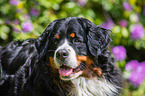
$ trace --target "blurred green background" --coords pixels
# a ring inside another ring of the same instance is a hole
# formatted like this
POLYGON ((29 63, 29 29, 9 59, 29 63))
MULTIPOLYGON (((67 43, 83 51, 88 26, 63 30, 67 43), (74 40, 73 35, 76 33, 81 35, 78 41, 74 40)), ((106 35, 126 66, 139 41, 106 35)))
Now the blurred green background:
POLYGON ((111 37, 113 41, 111 42, 110 47, 110 51, 112 51, 114 58, 120 58, 115 60, 116 64, 120 68, 123 73, 123 76, 126 82, 123 96, 145 96, 145 39, 144 35, 145 29, 144 31, 145 25, 145 0, 0 0, 0 45, 3 46, 10 42, 14 40, 24 40, 30 38, 37 38, 44 30, 49 23, 56 19, 71 17, 83 17, 88 19, 97 25, 112 30, 111 37), (118 48, 114 52, 112 48, 118 48), (125 49, 121 49, 120 47, 121 46, 125 49))

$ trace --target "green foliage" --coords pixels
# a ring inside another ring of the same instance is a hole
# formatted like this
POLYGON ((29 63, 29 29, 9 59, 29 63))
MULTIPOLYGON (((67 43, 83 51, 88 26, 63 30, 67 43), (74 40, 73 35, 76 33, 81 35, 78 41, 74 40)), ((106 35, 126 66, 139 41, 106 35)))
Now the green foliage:
MULTIPOLYGON (((44 30, 49 23, 56 19, 71 17, 83 17, 88 19, 97 25, 101 26, 105 28, 107 27, 103 24, 107 24, 109 25, 111 30, 112 30, 111 36, 113 41, 111 42, 110 47, 120 45, 126 46, 125 47, 127 51, 127 57, 125 60, 116 62, 116 65, 120 67, 122 72, 125 79, 128 80, 129 76, 130 76, 130 72, 126 71, 125 68, 127 62, 131 60, 135 59, 141 62, 145 60, 145 55, 144 57, 145 49, 145 37, 140 38, 136 40, 131 37, 131 33, 132 27, 134 24, 138 24, 144 26, 145 26, 145 1, 143 0, 17 0, 20 2, 16 5, 10 4, 10 0, 0 0, 0 45, 4 45, 12 41, 13 40, 22 40, 30 38, 37 38, 44 30), (27 21, 32 22, 33 26, 33 30, 29 29, 31 31, 26 31, 26 29, 22 27, 23 22, 24 22, 27 21), (132 7, 129 9, 127 9, 123 6, 124 2, 128 2, 128 4, 132 7), (122 25, 119 21, 124 20, 128 23, 126 25, 122 25), (18 22, 15 21, 17 20, 18 22)), ((145 95, 145 82, 143 83, 139 86, 135 88, 128 82, 127 81, 126 91, 126 95, 129 96, 141 96, 145 95)))

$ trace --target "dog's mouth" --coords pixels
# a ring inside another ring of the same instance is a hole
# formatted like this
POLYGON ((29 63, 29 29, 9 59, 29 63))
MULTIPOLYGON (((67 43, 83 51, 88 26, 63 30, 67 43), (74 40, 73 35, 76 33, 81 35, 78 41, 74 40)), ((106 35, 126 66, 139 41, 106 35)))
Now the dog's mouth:
POLYGON ((79 66, 75 68, 71 68, 65 65, 59 66, 61 67, 57 70, 59 70, 59 74, 62 80, 70 80, 76 78, 82 74, 84 69, 85 69, 83 65, 81 63, 79 66))

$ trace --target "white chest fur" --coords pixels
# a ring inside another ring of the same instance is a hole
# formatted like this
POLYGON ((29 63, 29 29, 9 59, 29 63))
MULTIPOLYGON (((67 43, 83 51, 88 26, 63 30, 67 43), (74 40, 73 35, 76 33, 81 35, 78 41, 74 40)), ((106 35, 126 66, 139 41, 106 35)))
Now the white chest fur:
POLYGON ((99 80, 96 78, 91 79, 87 79, 83 77, 78 77, 80 78, 77 78, 71 81, 74 83, 75 87, 74 92, 73 92, 75 96, 114 96, 114 93, 117 93, 117 89, 115 88, 119 88, 118 87, 114 85, 109 82, 104 80, 105 79, 99 80))

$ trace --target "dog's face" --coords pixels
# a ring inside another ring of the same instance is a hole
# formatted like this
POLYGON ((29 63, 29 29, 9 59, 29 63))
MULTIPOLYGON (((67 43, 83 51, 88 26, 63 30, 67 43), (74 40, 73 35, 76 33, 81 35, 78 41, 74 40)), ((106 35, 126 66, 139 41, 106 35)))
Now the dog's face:
POLYGON ((43 45, 47 46, 48 43, 47 51, 48 49, 48 56, 51 67, 52 67, 57 70, 61 79, 64 80, 69 80, 77 78, 79 76, 88 76, 93 73, 98 74, 96 75, 101 75, 101 69, 96 66, 98 66, 97 63, 98 55, 103 49, 103 47, 106 51, 106 46, 107 46, 110 39, 108 39, 108 41, 105 39, 110 37, 106 35, 108 35, 108 33, 103 33, 103 29, 99 28, 97 29, 97 26, 93 24, 89 21, 85 19, 79 18, 66 18, 68 19, 64 19, 56 20, 55 23, 50 26, 48 26, 52 28, 45 31, 48 31, 49 37, 46 41, 47 43, 43 45))
POLYGON ((50 45, 51 45, 49 50, 55 50, 53 54, 52 52, 52 57, 54 61, 53 66, 57 69, 58 69, 61 79, 66 80, 73 79, 77 77, 83 73, 82 69, 83 65, 81 65, 81 63, 79 59, 81 59, 81 56, 87 56, 88 54, 88 50, 86 42, 87 42, 87 34, 83 27, 77 20, 73 19, 69 21, 64 21, 64 20, 57 22, 57 23, 54 27, 53 34, 50 35, 50 45))

